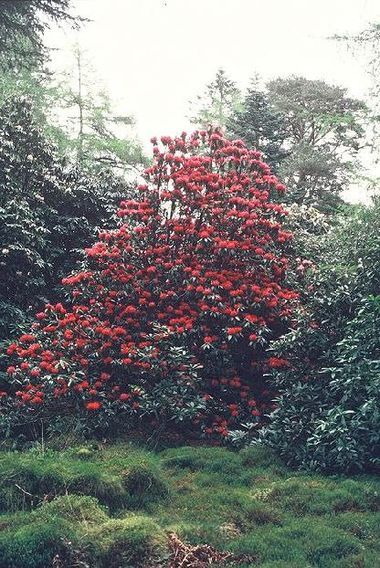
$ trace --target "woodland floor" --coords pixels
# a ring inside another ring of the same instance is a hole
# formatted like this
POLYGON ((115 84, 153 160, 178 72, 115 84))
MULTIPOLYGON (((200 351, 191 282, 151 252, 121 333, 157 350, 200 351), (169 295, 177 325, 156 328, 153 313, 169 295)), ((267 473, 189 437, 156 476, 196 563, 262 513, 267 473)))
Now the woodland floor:
POLYGON ((375 477, 362 475, 353 477, 311 475, 290 470, 268 451, 256 448, 233 452, 223 448, 201 447, 181 447, 152 452, 138 446, 122 443, 103 446, 95 443, 60 451, 40 448, 21 452, 0 451, 0 568, 93 568, 161 567, 180 568, 201 568, 207 566, 229 566, 277 568, 375 568, 380 566, 379 529, 380 525, 379 500, 380 482, 375 477))

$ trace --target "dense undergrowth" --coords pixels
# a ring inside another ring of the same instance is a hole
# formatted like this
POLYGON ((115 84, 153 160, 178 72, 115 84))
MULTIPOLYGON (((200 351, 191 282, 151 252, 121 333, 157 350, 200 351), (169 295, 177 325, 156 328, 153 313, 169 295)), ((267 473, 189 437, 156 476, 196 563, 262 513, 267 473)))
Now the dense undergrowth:
POLYGON ((246 559, 228 565, 292 568, 320 567, 324 568, 375 567, 380 551, 376 532, 380 524, 379 505, 379 482, 373 477, 363 475, 349 478, 343 476, 325 477, 295 472, 287 468, 267 450, 257 447, 235 452, 215 447, 182 447, 153 452, 124 443, 111 445, 95 443, 60 451, 40 447, 25 451, 4 451, 0 453, 0 566, 4 568, 91 567, 96 568, 176 566, 168 546, 168 534, 175 533, 183 541, 190 544, 204 543, 246 559))

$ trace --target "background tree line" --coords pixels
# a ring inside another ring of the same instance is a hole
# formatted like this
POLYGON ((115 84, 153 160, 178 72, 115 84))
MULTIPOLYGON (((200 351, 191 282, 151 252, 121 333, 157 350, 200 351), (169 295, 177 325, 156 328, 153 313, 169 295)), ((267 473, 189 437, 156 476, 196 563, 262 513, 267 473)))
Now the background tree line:
POLYGON ((346 89, 318 80, 312 80, 302 77, 279 78, 261 86, 259 78, 253 79, 246 93, 242 94, 234 83, 221 68, 215 78, 206 88, 204 95, 199 97, 191 107, 195 112, 191 119, 197 126, 206 127, 211 124, 223 126, 230 136, 240 138, 263 153, 263 157, 287 187, 286 202, 311 205, 326 213, 333 213, 343 202, 341 195, 359 173, 360 149, 368 143, 367 132, 369 121, 373 118, 367 105, 362 101, 348 97, 346 89))

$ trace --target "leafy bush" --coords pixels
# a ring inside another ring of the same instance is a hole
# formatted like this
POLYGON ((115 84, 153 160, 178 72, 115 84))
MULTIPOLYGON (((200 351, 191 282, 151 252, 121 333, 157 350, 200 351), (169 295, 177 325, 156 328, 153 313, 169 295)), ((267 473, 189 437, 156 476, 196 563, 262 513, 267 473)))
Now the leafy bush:
POLYGON ((90 243, 94 241, 98 227, 112 225, 118 202, 125 190, 125 184, 109 173, 104 172, 95 178, 68 164, 58 157, 56 150, 48 140, 34 117, 33 107, 26 98, 10 97, 0 107, 0 261, 1 278, 0 283, 0 340, 15 332, 19 325, 36 310, 55 297, 62 276, 73 269, 80 256, 78 250, 84 242, 90 243))
POLYGON ((348 471, 358 469, 373 469, 380 464, 379 446, 380 436, 380 298, 379 294, 380 276, 380 204, 375 202, 371 208, 360 208, 342 219, 336 228, 325 237, 320 263, 306 278, 304 293, 305 308, 299 313, 297 327, 277 342, 276 348, 291 361, 291 367, 277 374, 276 383, 282 393, 277 402, 277 409, 272 413, 270 424, 263 434, 264 442, 269 444, 292 465, 332 471, 348 471))
POLYGON ((139 185, 140 199, 122 201, 118 216, 125 221, 118 230, 101 232, 100 241, 86 251, 87 259, 80 271, 62 280, 69 290, 70 305, 49 304, 39 313, 30 333, 23 335, 9 347, 9 396, 4 398, 4 410, 14 410, 8 414, 11 425, 69 413, 86 416, 93 427, 107 429, 116 421, 132 426, 137 417, 161 426, 174 421, 194 426, 208 436, 225 437, 231 424, 246 420, 258 423, 263 412, 269 409, 271 396, 263 376, 270 366, 288 365, 287 361, 266 355, 268 344, 286 330, 296 294, 285 285, 287 259, 284 248, 292 236, 281 228, 283 209, 271 201, 271 194, 285 190, 260 159, 260 153, 248 150, 241 141, 229 142, 217 132, 197 132, 174 139, 162 137, 162 150, 154 139, 154 163, 146 172, 148 185, 139 185))

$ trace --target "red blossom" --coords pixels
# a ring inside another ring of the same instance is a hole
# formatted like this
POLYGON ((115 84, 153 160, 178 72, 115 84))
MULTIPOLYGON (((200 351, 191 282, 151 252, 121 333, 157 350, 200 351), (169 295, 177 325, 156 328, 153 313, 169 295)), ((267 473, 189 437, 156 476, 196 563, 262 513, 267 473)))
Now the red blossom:
POLYGON ((227 333, 230 335, 233 335, 241 333, 242 329, 242 327, 238 326, 236 327, 231 327, 227 329, 227 333))
POLYGON ((85 406, 87 410, 93 411, 98 410, 102 407, 102 404, 100 402, 96 401, 91 401, 93 402, 87 402, 85 406))

